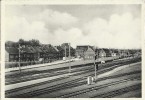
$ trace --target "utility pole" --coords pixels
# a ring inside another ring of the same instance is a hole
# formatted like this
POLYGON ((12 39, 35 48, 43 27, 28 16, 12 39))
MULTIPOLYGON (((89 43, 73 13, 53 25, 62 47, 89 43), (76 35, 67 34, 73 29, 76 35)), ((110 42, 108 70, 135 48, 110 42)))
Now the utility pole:
POLYGON ((96 64, 94 59, 95 71, 95 80, 97 76, 96 75, 96 64))
POLYGON ((19 46, 19 50, 18 48, 19 52, 19 71, 21 74, 21 67, 20 62, 21 64, 20 54, 21 50, 20 52, 20 43, 19 46))
POLYGON ((70 59, 71 61, 70 50, 70 42, 69 44, 69 73, 71 73, 71 67, 70 62, 71 64, 70 59))
POLYGON ((65 47, 65 61, 66 59, 66 45, 65 47))
POLYGON ((114 62, 114 57, 115 55, 114 50, 112 50, 113 52, 113 60, 114 62))
POLYGON ((95 47, 94 54, 94 60, 95 72, 95 81, 97 77, 96 72, 97 68, 96 67, 96 61, 97 57, 96 53, 96 49, 95 47))

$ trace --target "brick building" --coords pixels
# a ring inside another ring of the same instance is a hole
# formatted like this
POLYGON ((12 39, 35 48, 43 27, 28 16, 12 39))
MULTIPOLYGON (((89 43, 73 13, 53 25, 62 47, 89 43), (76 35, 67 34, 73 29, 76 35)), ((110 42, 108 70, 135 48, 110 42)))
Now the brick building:
POLYGON ((84 59, 94 59, 95 53, 95 52, 92 46, 86 45, 84 46, 77 46, 76 49, 76 56, 84 59))

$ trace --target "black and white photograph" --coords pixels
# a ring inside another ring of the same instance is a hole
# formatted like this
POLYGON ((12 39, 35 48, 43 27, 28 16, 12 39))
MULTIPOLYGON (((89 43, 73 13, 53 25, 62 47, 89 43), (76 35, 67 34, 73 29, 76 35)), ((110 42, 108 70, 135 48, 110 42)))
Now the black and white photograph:
POLYGON ((4 37, 4 66, 1 67, 4 68, 4 94, 5 98, 142 98, 142 27, 142 4, 82 4, 84 3, 72 4, 34 4, 30 4, 5 4, 4 9, 4 37))

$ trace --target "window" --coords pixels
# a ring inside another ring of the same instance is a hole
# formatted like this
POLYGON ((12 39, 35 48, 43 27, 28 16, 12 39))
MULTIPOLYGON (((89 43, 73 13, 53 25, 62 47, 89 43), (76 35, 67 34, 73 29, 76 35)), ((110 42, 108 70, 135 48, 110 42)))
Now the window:
POLYGON ((10 58, 14 58, 14 56, 12 55, 10 55, 10 58))
POLYGON ((18 58, 18 55, 16 55, 15 58, 18 58))

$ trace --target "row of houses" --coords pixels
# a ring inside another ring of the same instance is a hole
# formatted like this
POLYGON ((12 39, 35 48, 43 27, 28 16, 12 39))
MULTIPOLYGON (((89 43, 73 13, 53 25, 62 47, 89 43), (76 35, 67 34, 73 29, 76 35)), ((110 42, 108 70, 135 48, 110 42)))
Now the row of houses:
MULTIPOLYGON (((69 55, 69 44, 67 43, 65 43, 59 46, 53 46, 50 44, 44 44, 40 46, 33 46, 27 45, 23 45, 19 48, 20 47, 5 47, 5 61, 10 62, 15 62, 19 61, 19 57, 20 57, 20 61, 24 61, 22 62, 29 61, 38 61, 42 60, 46 62, 50 62, 63 59, 63 57, 68 57, 69 55)), ((71 46, 70 48, 70 56, 74 56, 75 55, 75 51, 71 46)))
POLYGON ((115 56, 120 57, 135 56, 141 55, 141 50, 135 50, 129 49, 131 50, 127 49, 115 49, 101 48, 95 48, 92 46, 87 45, 85 46, 77 46, 76 49, 76 56, 84 59, 94 59, 95 55, 97 58, 108 57, 117 57, 115 56))
POLYGON ((137 55, 141 54, 141 50, 129 50, 113 49, 101 48, 97 48, 97 49, 92 46, 89 45, 77 46, 75 50, 73 47, 70 46, 69 48, 69 43, 63 43, 62 45, 58 46, 53 46, 50 44, 44 44, 40 46, 38 46, 22 45, 19 51, 19 47, 5 47, 5 61, 10 62, 16 62, 20 60, 23 61, 21 62, 30 61, 39 61, 52 62, 58 60, 62 60, 64 56, 65 57, 69 57, 69 49, 70 51, 70 56, 72 57, 83 58, 85 60, 90 59, 94 59, 95 56, 95 54, 97 58, 108 57, 113 57, 117 56, 120 57, 124 57, 134 55, 136 54, 137 55), (19 58, 20 55, 20 59, 19 58))

